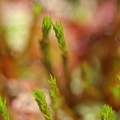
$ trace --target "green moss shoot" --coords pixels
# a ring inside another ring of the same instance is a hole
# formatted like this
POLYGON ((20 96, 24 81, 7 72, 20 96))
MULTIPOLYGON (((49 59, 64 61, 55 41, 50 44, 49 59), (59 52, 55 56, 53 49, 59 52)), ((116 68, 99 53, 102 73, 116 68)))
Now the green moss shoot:
POLYGON ((52 22, 50 17, 46 16, 45 16, 43 20, 42 26, 43 38, 43 39, 47 37, 48 37, 50 31, 52 26, 52 22))
POLYGON ((113 108, 108 105, 104 105, 101 112, 101 120, 114 120, 114 111, 111 109, 113 108))
POLYGON ((56 110, 58 110, 59 109, 61 104, 60 99, 61 99, 59 89, 56 82, 56 78, 51 75, 50 76, 49 82, 51 87, 49 91, 51 99, 53 109, 56 110))
POLYGON ((57 39, 58 39, 59 47, 62 51, 66 53, 66 49, 67 51, 66 46, 65 39, 63 31, 63 28, 61 23, 56 22, 53 26, 54 31, 57 39))
POLYGON ((1 96, 0 98, 0 115, 2 115, 3 119, 6 120, 10 120, 9 115, 6 108, 6 101, 4 100, 2 100, 1 96))
POLYGON ((48 107, 46 100, 46 96, 44 92, 45 91, 34 90, 33 93, 35 99, 38 105, 40 110, 43 114, 46 120, 54 120, 52 118, 50 109, 48 107))

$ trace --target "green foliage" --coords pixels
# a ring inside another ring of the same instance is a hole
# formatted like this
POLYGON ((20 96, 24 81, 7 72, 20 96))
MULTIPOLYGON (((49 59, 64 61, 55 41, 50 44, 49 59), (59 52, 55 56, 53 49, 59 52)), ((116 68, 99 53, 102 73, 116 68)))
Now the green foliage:
POLYGON ((41 11, 42 8, 39 4, 34 7, 34 11, 35 17, 38 17, 41 11))
POLYGON ((60 104, 60 94, 59 89, 56 82, 56 78, 50 75, 49 84, 50 82, 51 87, 49 91, 51 99, 53 109, 56 110, 58 110, 60 106, 61 102, 60 104))
POLYGON ((34 7, 33 11, 35 16, 35 18, 37 18, 41 12, 42 8, 42 6, 41 5, 37 3, 34 7))
POLYGON ((101 112, 101 120, 114 120, 114 111, 111 109, 113 108, 108 105, 104 105, 101 112))
POLYGON ((52 26, 52 22, 50 17, 46 16, 45 16, 43 20, 42 26, 43 38, 45 37, 46 38, 49 34, 50 30, 52 26))
POLYGON ((52 26, 52 22, 50 17, 46 16, 45 16, 43 20, 42 26, 42 30, 43 34, 42 39, 40 42, 40 46, 44 56, 43 61, 44 64, 49 73, 52 74, 51 62, 50 55, 50 50, 48 37, 50 30, 52 26))
POLYGON ((63 27, 62 27, 61 23, 58 23, 57 21, 57 23, 53 25, 53 27, 56 37, 57 37, 60 49, 64 52, 66 52, 66 45, 63 31, 63 27))
POLYGON ((34 90, 33 94, 36 101, 38 105, 40 110, 43 114, 46 120, 53 120, 51 116, 51 114, 50 109, 49 109, 46 101, 46 97, 44 91, 34 90))
POLYGON ((3 119, 6 120, 10 120, 9 115, 6 109, 6 101, 4 100, 2 100, 1 96, 0 98, 0 115, 2 115, 3 119))
POLYGON ((120 76, 118 75, 117 77, 120 84, 120 76))

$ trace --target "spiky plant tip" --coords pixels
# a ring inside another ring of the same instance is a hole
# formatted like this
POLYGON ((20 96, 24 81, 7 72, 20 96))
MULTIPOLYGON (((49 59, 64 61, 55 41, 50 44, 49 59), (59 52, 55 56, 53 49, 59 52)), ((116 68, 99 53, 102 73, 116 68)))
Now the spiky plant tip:
POLYGON ((101 112, 101 120, 114 120, 114 111, 111 109, 113 108, 108 105, 104 105, 101 112))
POLYGON ((56 79, 54 76, 50 75, 50 79, 48 80, 51 86, 57 86, 56 79))
POLYGON ((56 111, 60 108, 61 102, 61 98, 60 94, 59 89, 56 82, 56 78, 51 75, 50 76, 49 82, 51 87, 49 91, 49 92, 51 99, 52 106, 55 111, 56 111))
POLYGON ((45 16, 43 20, 42 27, 43 37, 47 37, 49 34, 50 30, 52 26, 52 21, 50 17, 46 16, 45 16))
POLYGON ((46 120, 53 120, 51 114, 51 113, 46 101, 46 97, 45 92, 41 90, 40 92, 37 88, 36 90, 33 91, 33 95, 38 105, 40 110, 43 114, 46 120))
POLYGON ((57 40, 58 38, 59 47, 65 54, 67 50, 66 48, 66 45, 64 35, 62 24, 58 22, 57 21, 54 25, 53 23, 53 29, 55 33, 57 40))
POLYGON ((59 89, 57 85, 56 78, 51 75, 50 74, 50 79, 48 80, 50 84, 51 87, 50 92, 50 93, 53 97, 54 95, 57 96, 59 95, 59 89))
POLYGON ((1 96, 0 99, 0 115, 2 115, 3 119, 6 120, 10 120, 9 115, 6 108, 6 100, 2 100, 1 96))

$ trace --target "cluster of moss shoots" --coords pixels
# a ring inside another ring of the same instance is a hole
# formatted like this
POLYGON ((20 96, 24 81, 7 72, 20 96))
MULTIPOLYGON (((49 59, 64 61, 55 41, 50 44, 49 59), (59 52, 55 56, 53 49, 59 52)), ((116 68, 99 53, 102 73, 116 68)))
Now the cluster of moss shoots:
MULTIPOLYGON (((51 100, 51 105, 56 116, 58 116, 58 111, 62 106, 62 102, 64 102, 64 100, 60 94, 59 89, 56 82, 56 78, 52 76, 50 76, 49 82, 51 87, 50 88, 49 93, 51 100)), ((37 89, 33 91, 33 95, 39 107, 39 109, 42 113, 44 116, 46 120, 55 120, 53 119, 57 120, 54 118, 53 118, 52 114, 47 104, 46 100, 46 96, 44 91, 43 90, 39 90, 37 89)), ((114 112, 112 109, 113 108, 108 105, 103 105, 103 107, 101 111, 101 120, 113 120, 115 119, 114 112)), ((3 118, 3 120, 10 120, 10 118, 6 108, 6 101, 4 100, 0 97, 0 114, 3 118)))
MULTIPOLYGON (((63 32, 63 28, 61 24, 62 23, 56 22, 57 23, 53 24, 51 18, 47 16, 45 16, 43 20, 42 29, 43 37, 42 35, 42 40, 40 42, 40 46, 44 56, 43 61, 46 67, 50 73, 51 74, 52 74, 51 63, 49 55, 49 40, 48 38, 51 28, 53 28, 56 37, 58 41, 59 47, 63 54, 63 62, 66 61, 67 57, 66 58, 67 52, 67 51, 64 34, 63 32)), ((51 105, 52 107, 56 117, 53 118, 53 116, 47 104, 46 100, 46 96, 44 91, 43 90, 39 90, 37 89, 33 91, 33 95, 38 105, 40 110, 44 116, 46 120, 54 120, 58 119, 59 109, 62 109, 63 103, 65 102, 59 91, 59 89, 56 82, 56 78, 51 75, 50 76, 49 82, 51 87, 50 88, 49 93, 51 101, 51 105)), ((103 107, 101 111, 101 120, 114 120, 114 112, 110 106, 108 105, 103 105, 103 107)), ((6 101, 4 100, 0 97, 0 114, 3 118, 5 120, 10 120, 10 118, 6 108, 6 101)), ((37 5, 34 10, 35 15, 35 19, 37 18, 41 10, 41 6, 37 5)), ((118 78, 120 82, 120 77, 118 77, 118 78)), ((65 62, 64 64, 66 64, 65 62)))

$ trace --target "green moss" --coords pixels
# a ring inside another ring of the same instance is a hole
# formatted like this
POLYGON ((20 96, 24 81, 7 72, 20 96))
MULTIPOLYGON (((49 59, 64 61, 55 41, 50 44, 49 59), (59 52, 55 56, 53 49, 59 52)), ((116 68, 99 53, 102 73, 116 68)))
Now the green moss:
POLYGON ((46 101, 46 97, 44 91, 34 90, 33 94, 36 101, 38 105, 40 110, 43 114, 46 120, 54 120, 52 118, 50 109, 49 109, 46 101))
POLYGON ((35 18, 37 18, 40 14, 42 10, 42 6, 38 3, 35 4, 37 5, 35 5, 33 10, 35 18))
POLYGON ((51 99, 53 109, 56 110, 58 110, 59 109, 61 104, 60 99, 60 94, 59 89, 56 82, 56 78, 52 76, 50 76, 49 82, 51 87, 49 91, 51 99))
POLYGON ((49 34, 50 30, 52 26, 52 22, 50 17, 46 16, 45 16, 43 20, 42 26, 43 38, 45 37, 46 38, 49 34))
POLYGON ((2 115, 3 119, 6 120, 10 120, 9 115, 6 108, 6 101, 4 100, 2 100, 1 96, 0 98, 0 115, 2 115))
POLYGON ((62 24, 57 22, 55 22, 57 23, 53 25, 53 27, 56 37, 58 40, 59 46, 62 51, 65 52, 67 51, 66 46, 64 35, 63 30, 62 24))
POLYGON ((113 108, 108 105, 104 105, 101 112, 101 120, 114 120, 114 111, 111 109, 113 108))

